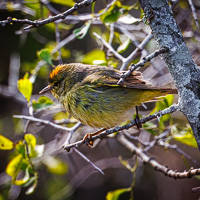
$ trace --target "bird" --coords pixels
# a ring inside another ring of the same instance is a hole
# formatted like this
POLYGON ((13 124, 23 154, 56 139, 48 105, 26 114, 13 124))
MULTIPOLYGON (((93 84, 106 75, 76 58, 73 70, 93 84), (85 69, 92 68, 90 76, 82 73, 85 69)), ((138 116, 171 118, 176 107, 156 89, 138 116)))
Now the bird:
POLYGON ((134 113, 132 111, 135 106, 141 105, 141 103, 147 102, 168 94, 176 94, 178 90, 170 88, 163 88, 155 87, 142 78, 141 72, 137 71, 133 71, 123 82, 123 84, 118 84, 118 82, 125 72, 114 69, 110 67, 106 67, 95 65, 91 65, 79 63, 71 63, 59 65, 52 70, 49 76, 49 85, 40 91, 40 94, 43 94, 49 90, 59 101, 64 107, 66 111, 83 124, 96 128, 102 128, 102 130, 108 129, 120 124, 132 118, 134 113))

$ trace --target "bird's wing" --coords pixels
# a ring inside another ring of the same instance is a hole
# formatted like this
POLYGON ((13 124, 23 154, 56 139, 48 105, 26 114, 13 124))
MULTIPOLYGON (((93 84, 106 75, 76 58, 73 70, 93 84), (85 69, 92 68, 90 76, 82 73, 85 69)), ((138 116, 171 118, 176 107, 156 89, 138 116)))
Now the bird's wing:
POLYGON ((145 81, 142 78, 141 72, 137 71, 132 72, 130 76, 126 78, 122 85, 119 85, 117 84, 120 79, 120 78, 123 73, 119 71, 107 69, 106 71, 105 69, 101 71, 97 71, 92 73, 85 78, 82 83, 85 84, 83 83, 95 84, 101 86, 114 86, 127 88, 144 89, 144 90, 149 89, 158 89, 149 84, 145 81))

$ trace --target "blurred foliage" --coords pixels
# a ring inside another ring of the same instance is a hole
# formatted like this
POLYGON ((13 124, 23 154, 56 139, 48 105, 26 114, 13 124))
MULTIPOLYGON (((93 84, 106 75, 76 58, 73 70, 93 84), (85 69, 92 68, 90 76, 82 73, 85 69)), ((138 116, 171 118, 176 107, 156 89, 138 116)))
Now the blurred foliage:
POLYGON ((125 14, 129 13, 127 12, 134 8, 134 4, 133 6, 128 6, 122 5, 122 3, 118 0, 105 12, 105 10, 100 11, 101 14, 101 12, 103 13, 100 18, 101 19, 103 23, 110 23, 108 24, 116 22, 119 18, 121 16, 124 14, 125 14))
MULTIPOLYGON (((175 95, 167 95, 162 99, 164 100, 157 101, 155 107, 151 113, 152 114, 153 114, 160 111, 165 109, 166 108, 167 108, 173 104, 174 96, 175 95)), ((158 119, 159 121, 159 128, 162 132, 163 129, 165 129, 165 122, 170 120, 171 119, 171 115, 169 114, 165 114, 167 115, 162 116, 158 119)))
POLYGON ((119 189, 109 192, 106 197, 106 200, 119 200, 120 199, 122 195, 124 195, 128 193, 129 194, 131 189, 129 188, 122 188, 124 189, 119 189))
POLYGON ((178 128, 178 127, 174 125, 171 129, 171 133, 173 137, 175 140, 192 147, 197 148, 197 143, 194 136, 191 128, 189 124, 186 124, 186 127, 184 127, 178 128))
POLYGON ((49 98, 45 96, 41 96, 36 102, 36 100, 32 100, 32 105, 34 110, 37 111, 39 109, 45 108, 52 105, 54 102, 49 98))
POLYGON ((50 2, 55 3, 66 6, 70 6, 70 7, 74 5, 75 2, 72 0, 66 0, 68 1, 64 0, 50 0, 50 2))
POLYGON ((32 159, 36 157, 42 153, 38 153, 36 146, 36 139, 34 135, 30 134, 25 134, 23 142, 21 139, 15 146, 15 151, 13 157, 8 164, 6 168, 6 173, 10 176, 12 177, 12 183, 27 188, 26 194, 31 194, 34 190, 37 184, 38 175, 34 168, 33 164, 32 163, 32 159))
MULTIPOLYGON (((129 32, 135 34, 140 42, 148 31, 143 27, 136 27, 141 21, 141 19, 146 20, 138 2, 135 3, 117 0, 109 8, 105 8, 109 2, 100 2, 100 8, 95 7, 97 3, 93 3, 88 20, 79 21, 75 18, 71 21, 67 19, 61 22, 51 23, 42 27, 36 28, 26 33, 22 31, 23 34, 19 37, 19 43, 17 47, 13 43, 12 50, 19 51, 21 58, 20 78, 17 83, 18 89, 27 101, 26 107, 33 108, 33 116, 40 111, 47 112, 48 108, 55 105, 53 100, 49 97, 43 96, 39 97, 35 97, 36 92, 47 79, 52 66, 62 63, 74 61, 117 68, 121 67, 121 62, 114 57, 112 53, 101 47, 93 33, 96 32, 108 43, 112 34, 111 28, 114 23, 118 23, 118 27, 114 25, 112 46, 120 54, 127 56, 134 50, 133 43, 130 37, 120 31, 120 27, 123 23, 127 28, 134 28, 129 32), (60 50, 56 50, 57 46, 73 34, 77 37, 68 41, 60 50), (98 14, 103 25, 95 24, 98 14), (41 60, 46 62, 43 66, 38 69, 38 64, 41 60), (60 41, 56 41, 56 30, 60 35, 60 41), (59 53, 60 53, 63 61, 59 60, 59 53), (32 81, 32 76, 36 76, 36 80, 32 81), (139 14, 134 14, 137 10, 139 14), (72 22, 70 25, 67 21, 72 22), (73 44, 69 43, 73 40, 73 44)), ((69 173, 69 168, 64 159, 44 154, 45 146, 43 139, 34 132, 31 134, 25 134, 23 139, 18 140, 14 138, 11 140, 0 134, 0 150, 11 150, 8 164, 5 171, 12 178, 12 184, 20 186, 26 189, 26 194, 30 194, 35 191, 40 173, 38 169, 38 164, 43 164, 49 173, 56 175, 46 180, 45 186, 48 199, 56 194, 58 199, 64 199, 70 187, 67 182, 64 174, 69 173), (67 190, 60 192, 60 187, 67 190), (56 181, 51 181, 55 178, 56 181), (34 135, 37 135, 37 139, 34 135)), ((169 141, 172 139, 192 147, 197 147, 191 128, 187 125, 180 126, 174 123, 172 116, 168 114, 163 116, 158 119, 158 124, 154 122, 148 122, 142 125, 144 129, 154 135, 158 135, 167 129, 171 129, 170 136, 165 140, 169 141)), ((34 20, 47 18, 54 13, 44 5, 39 3, 39 1, 26 0, 22 2, 20 9, 16 13, 16 2, 6 1, 6 7, 8 16, 13 15, 13 19, 17 18, 20 12, 20 17, 34 20)), ((131 167, 128 162, 124 160, 120 160, 121 164, 127 168, 133 175, 133 182, 131 186, 127 188, 123 188, 108 192, 106 196, 106 200, 115 200, 125 197, 127 200, 133 190, 137 165, 131 167)), ((78 121, 67 113, 58 111, 51 116, 55 123, 62 123, 68 120, 66 127, 71 127, 78 121)), ((60 12, 66 11, 70 7, 74 5, 76 1, 70 0, 49 0, 50 5, 60 12)), ((155 103, 155 107, 150 114, 153 114, 168 107, 173 104, 174 99, 173 95, 168 95, 155 103)), ((21 121, 14 119, 15 133, 22 132, 21 127, 26 127, 21 121)), ((188 3, 184 1, 180 1, 178 5, 183 9, 188 9, 188 3)), ((141 58, 140 54, 132 60, 131 63, 137 63, 141 58)), ((153 49, 157 48, 154 41, 147 44, 153 49)), ((21 30, 9 29, 7 30, 15 32, 19 34, 21 30)), ((72 17, 83 13, 78 11, 72 15, 72 17)), ((0 200, 5 199, 0 193, 0 200)), ((55 139, 58 136, 54 135, 55 139)))
POLYGON ((106 65, 106 60, 104 51, 97 49, 95 49, 90 52, 84 55, 82 62, 84 63, 96 65, 98 64, 99 65, 106 65))
POLYGON ((73 32, 76 36, 78 39, 83 39, 86 35, 87 34, 89 29, 91 25, 91 21, 86 22, 82 27, 81 27, 74 30, 73 32))
POLYGON ((52 58, 50 52, 50 50, 48 49, 42 49, 42 50, 38 52, 38 54, 39 58, 40 58, 45 61, 46 61, 47 64, 52 65, 53 63, 52 62, 52 58))
POLYGON ((13 149, 13 142, 7 138, 2 135, 0 135, 0 149, 3 150, 9 150, 13 149))
POLYGON ((24 78, 19 80, 18 81, 18 88, 20 92, 21 92, 28 102, 29 102, 32 94, 32 87, 33 87, 31 82, 28 78, 28 74, 25 74, 24 78))

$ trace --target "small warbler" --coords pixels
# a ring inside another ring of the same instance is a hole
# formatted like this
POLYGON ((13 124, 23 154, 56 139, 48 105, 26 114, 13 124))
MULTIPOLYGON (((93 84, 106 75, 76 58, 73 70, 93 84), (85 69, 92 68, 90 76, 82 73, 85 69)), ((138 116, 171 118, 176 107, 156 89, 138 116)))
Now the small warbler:
POLYGON ((98 128, 111 128, 131 118, 133 114, 130 110, 141 103, 153 100, 157 97, 163 96, 167 94, 173 94, 178 93, 176 89, 154 87, 143 80, 140 71, 134 71, 130 76, 126 78, 122 85, 117 84, 123 72, 108 67, 80 64, 82 63, 71 63, 69 64, 58 65, 50 74, 49 79, 49 85, 39 92, 41 94, 50 91, 63 105, 67 112, 69 112, 75 118, 87 125, 98 128))

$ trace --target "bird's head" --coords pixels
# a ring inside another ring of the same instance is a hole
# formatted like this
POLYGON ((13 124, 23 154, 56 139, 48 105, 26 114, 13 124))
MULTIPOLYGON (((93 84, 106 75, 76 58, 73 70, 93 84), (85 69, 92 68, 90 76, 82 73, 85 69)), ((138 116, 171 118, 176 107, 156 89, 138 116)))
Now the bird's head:
POLYGON ((51 91, 53 95, 57 98, 58 98, 70 91, 70 90, 76 83, 82 81, 85 76, 84 70, 81 65, 82 64, 76 63, 70 63, 72 64, 67 64, 59 65, 55 68, 52 71, 49 76, 49 85, 42 89, 39 93, 39 94, 43 94, 49 91, 51 91))

